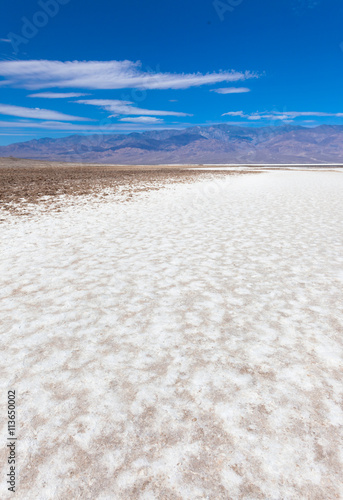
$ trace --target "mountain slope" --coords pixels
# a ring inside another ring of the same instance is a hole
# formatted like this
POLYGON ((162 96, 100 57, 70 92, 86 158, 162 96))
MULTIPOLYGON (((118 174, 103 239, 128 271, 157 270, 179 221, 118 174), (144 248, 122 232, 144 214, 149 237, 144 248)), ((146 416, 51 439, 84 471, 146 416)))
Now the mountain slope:
POLYGON ((140 133, 97 135, 72 135, 68 137, 54 139, 46 138, 0 147, 0 157, 12 156, 30 159, 127 164, 190 163, 337 163, 343 162, 343 126, 334 126, 324 125, 313 128, 287 125, 275 127, 242 127, 221 124, 205 127, 197 126, 182 130, 157 130, 140 133))

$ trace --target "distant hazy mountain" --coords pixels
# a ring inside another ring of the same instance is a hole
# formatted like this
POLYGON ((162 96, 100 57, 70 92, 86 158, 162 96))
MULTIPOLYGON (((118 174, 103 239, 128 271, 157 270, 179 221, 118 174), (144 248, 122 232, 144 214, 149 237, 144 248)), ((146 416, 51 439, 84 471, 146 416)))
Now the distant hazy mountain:
POLYGON ((164 130, 122 135, 75 135, 56 139, 46 138, 0 147, 0 157, 12 156, 21 158, 81 162, 92 162, 122 164, 211 163, 343 163, 343 126, 334 126, 324 125, 313 128, 306 128, 292 125, 257 128, 232 126, 225 124, 204 127, 198 126, 182 130, 164 130))

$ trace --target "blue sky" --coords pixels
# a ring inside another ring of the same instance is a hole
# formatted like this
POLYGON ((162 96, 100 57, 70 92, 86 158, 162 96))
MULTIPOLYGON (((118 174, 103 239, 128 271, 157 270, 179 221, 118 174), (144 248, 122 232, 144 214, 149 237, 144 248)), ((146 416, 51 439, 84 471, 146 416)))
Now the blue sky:
POLYGON ((120 133, 165 128, 181 128, 197 124, 229 123, 253 126, 277 125, 285 123, 313 126, 324 123, 343 124, 342 84, 343 80, 343 3, 338 0, 192 0, 155 1, 127 0, 121 2, 109 0, 2 0, 0 23, 0 145, 43 137, 59 137, 77 133, 120 133))

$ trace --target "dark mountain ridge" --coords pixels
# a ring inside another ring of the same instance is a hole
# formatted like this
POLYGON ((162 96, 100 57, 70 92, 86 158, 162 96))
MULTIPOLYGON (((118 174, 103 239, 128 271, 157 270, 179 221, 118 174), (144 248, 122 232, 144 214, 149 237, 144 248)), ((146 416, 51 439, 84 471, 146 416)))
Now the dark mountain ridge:
POLYGON ((219 124, 208 126, 196 126, 181 130, 156 130, 139 133, 121 134, 113 134, 73 135, 61 138, 42 138, 0 147, 0 157, 14 156, 19 158, 81 162, 92 162, 117 164, 200 163, 216 163, 220 164, 239 163, 343 163, 343 126, 335 125, 322 125, 312 128, 289 125, 269 127, 244 127, 219 124))

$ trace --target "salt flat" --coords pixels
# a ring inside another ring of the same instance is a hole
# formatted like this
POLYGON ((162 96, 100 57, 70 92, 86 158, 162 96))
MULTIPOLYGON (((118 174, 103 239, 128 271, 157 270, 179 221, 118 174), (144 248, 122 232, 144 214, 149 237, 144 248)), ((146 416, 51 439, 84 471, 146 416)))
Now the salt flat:
MULTIPOLYGON (((28 219, 8 215, 1 227, 1 326, 2 334, 1 399, 4 409, 7 389, 16 389, 18 405, 18 453, 19 475, 17 498, 28 499, 330 499, 343 498, 343 416, 342 405, 343 297, 343 175, 339 171, 279 171, 248 175, 219 177, 142 193, 131 202, 119 203, 115 196, 106 196, 106 202, 66 200, 62 212, 45 212, 28 219)), ((6 422, 1 418, 2 443, 6 442, 6 422)), ((9 496, 2 479, 0 498, 9 496)), ((2 465, 8 453, 2 445, 2 465)), ((6 463, 0 477, 8 473, 6 463)))

